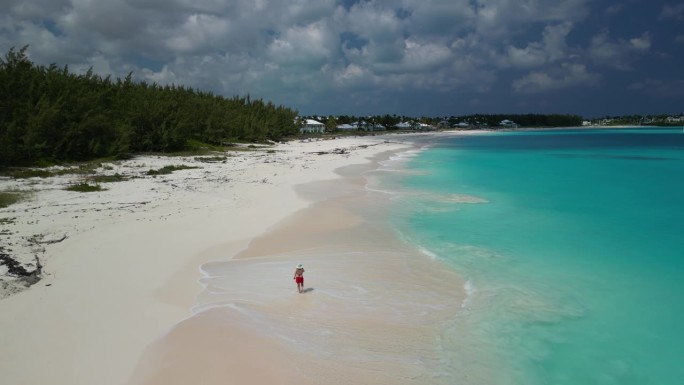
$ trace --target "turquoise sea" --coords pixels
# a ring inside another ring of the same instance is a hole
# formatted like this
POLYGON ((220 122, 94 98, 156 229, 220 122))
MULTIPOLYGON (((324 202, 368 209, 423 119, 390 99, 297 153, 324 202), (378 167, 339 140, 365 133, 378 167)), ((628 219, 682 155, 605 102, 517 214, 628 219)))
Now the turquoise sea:
POLYGON ((454 379, 454 383, 478 383, 485 378, 491 384, 638 384, 679 385, 684 380, 684 133, 681 128, 637 128, 594 130, 588 129, 493 133, 443 138, 408 161, 406 173, 385 178, 383 188, 403 192, 393 201, 392 222, 403 239, 419 246, 426 254, 443 261, 463 276, 468 297, 439 344, 444 358, 439 376, 454 379))

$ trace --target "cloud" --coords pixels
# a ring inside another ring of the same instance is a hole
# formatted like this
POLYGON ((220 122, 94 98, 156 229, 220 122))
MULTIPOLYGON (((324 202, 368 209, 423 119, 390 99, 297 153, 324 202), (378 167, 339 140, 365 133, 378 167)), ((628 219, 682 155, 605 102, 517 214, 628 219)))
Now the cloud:
POLYGON ((499 59, 500 64, 504 67, 528 68, 537 67, 564 59, 569 55, 566 40, 567 35, 570 33, 573 27, 572 23, 562 23, 554 25, 547 25, 542 32, 541 41, 533 42, 529 43, 525 48, 518 48, 514 46, 509 46, 504 57, 499 59))
POLYGON ((572 23, 583 19, 590 14, 589 0, 568 0, 550 1, 528 0, 481 0, 476 2, 477 6, 477 31, 479 35, 492 38, 508 38, 526 32, 531 25, 543 24, 572 23))
POLYGON ((588 71, 584 65, 580 64, 563 64, 561 67, 549 70, 545 72, 540 71, 532 72, 525 76, 514 81, 512 86, 516 93, 526 94, 539 93, 580 86, 595 86, 600 79, 599 75, 588 71))
POLYGON ((631 63, 634 59, 634 54, 644 54, 650 49, 651 43, 650 32, 645 32, 639 37, 626 39, 622 38, 618 39, 611 39, 607 31, 603 31, 592 38, 590 45, 587 51, 588 56, 596 62, 601 64, 611 66, 623 70, 628 70, 632 69, 631 63))
MULTIPOLYGON (((306 111, 317 108, 354 110, 396 108, 397 112, 420 105, 427 108, 438 105, 425 99, 430 95, 439 100, 459 99, 466 106, 475 94, 481 107, 508 93, 541 93, 592 85, 615 73, 638 73, 641 58, 652 50, 652 39, 660 34, 654 25, 653 35, 628 23, 609 34, 610 23, 616 18, 601 16, 618 12, 623 17, 633 12, 632 2, 606 8, 589 0, 290 0, 2 0, 4 13, 0 16, 0 50, 29 45, 28 56, 39 64, 58 63, 80 72, 92 67, 97 74, 124 77, 131 71, 135 79, 162 84, 173 83, 229 96, 249 94, 306 111)), ((681 5, 652 5, 654 16, 675 21, 682 16, 681 5)), ((667 46, 657 60, 671 60, 678 57, 678 51, 667 46)), ((684 40, 681 36, 667 42, 674 47, 684 40)))
POLYGON ((680 3, 674 5, 666 4, 662 7, 660 15, 660 19, 671 19, 680 20, 684 19, 684 3, 680 3))

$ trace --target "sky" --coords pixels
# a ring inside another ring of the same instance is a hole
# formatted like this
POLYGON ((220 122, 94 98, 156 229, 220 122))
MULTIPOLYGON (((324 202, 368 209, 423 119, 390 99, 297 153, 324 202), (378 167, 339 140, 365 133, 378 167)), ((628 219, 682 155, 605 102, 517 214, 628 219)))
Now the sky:
POLYGON ((684 114, 684 0, 366 0, 0 0, 0 49, 3 58, 10 48, 28 46, 27 55, 35 64, 68 66, 72 73, 83 73, 90 68, 98 75, 125 78, 130 72, 136 81, 181 85, 228 97, 245 95, 295 109, 303 115, 355 115, 457 116, 479 113, 550 113, 577 114, 586 118, 633 114, 684 114))

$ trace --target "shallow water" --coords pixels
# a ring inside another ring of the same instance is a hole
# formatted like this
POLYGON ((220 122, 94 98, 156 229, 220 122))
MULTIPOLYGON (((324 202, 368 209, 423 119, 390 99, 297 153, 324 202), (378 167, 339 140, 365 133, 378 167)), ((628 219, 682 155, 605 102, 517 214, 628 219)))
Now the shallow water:
POLYGON ((406 163, 404 172, 388 172, 376 179, 374 189, 387 192, 394 199, 390 217, 401 237, 455 269, 464 277, 469 297, 442 340, 442 374, 461 383, 477 383, 483 376, 498 384, 676 384, 684 377, 684 328, 680 327, 684 314, 684 183, 684 136, 679 129, 616 129, 502 133, 445 139, 406 163))

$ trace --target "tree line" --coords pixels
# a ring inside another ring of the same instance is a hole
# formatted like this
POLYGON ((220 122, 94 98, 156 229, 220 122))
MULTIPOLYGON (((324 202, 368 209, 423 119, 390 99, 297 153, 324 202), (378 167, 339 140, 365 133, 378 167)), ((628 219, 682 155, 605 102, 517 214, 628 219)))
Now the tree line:
POLYGON ((466 123, 473 128, 481 127, 496 128, 500 126, 501 121, 506 120, 513 120, 518 126, 525 127, 539 128, 548 127, 572 127, 581 126, 583 121, 582 117, 578 115, 564 114, 474 114, 461 116, 439 117, 422 117, 418 118, 400 115, 392 115, 387 114, 383 115, 365 116, 360 117, 351 115, 343 115, 328 117, 321 117, 311 116, 312 119, 319 119, 325 124, 328 130, 334 130, 336 125, 361 121, 374 124, 380 124, 389 129, 393 129, 401 122, 413 122, 424 123, 436 127, 455 127, 460 123, 466 123))
POLYGON ((34 64, 26 55, 27 46, 19 50, 11 49, 0 62, 0 166, 30 165, 40 161, 53 161, 86 160, 100 157, 121 156, 144 152, 167 152, 187 149, 193 142, 218 145, 234 141, 262 142, 268 140, 278 141, 299 132, 295 122, 297 111, 260 100, 251 100, 249 96, 227 98, 177 85, 162 86, 145 82, 133 82, 131 73, 124 79, 104 77, 93 74, 92 69, 81 75, 71 73, 66 65, 62 69, 53 64, 47 67, 34 64))
POLYGON ((510 120, 522 127, 570 127, 581 126, 583 121, 582 117, 578 115, 564 114, 476 114, 472 115, 461 116, 457 117, 453 116, 448 119, 449 123, 456 124, 463 122, 469 123, 472 126, 495 127, 500 125, 500 122, 504 120, 510 120))

